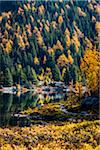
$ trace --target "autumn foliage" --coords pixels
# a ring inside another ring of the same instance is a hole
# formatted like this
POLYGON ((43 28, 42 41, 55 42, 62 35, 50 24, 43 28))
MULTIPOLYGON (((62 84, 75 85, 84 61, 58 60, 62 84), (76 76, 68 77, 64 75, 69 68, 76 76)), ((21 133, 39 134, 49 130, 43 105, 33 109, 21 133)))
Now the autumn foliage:
MULTIPOLYGON (((100 23, 98 19, 98 15, 100 11, 100 7, 98 3, 93 1, 78 2, 76 1, 64 1, 53 1, 37 2, 39 1, 21 2, 11 3, 7 9, 9 11, 5 11, 6 4, 2 6, 2 10, 0 14, 0 35, 1 39, 0 46, 0 74, 5 77, 5 69, 9 70, 9 76, 13 79, 13 83, 19 83, 19 79, 23 85, 24 84, 33 83, 32 78, 28 77, 31 73, 31 69, 34 69, 37 77, 42 75, 42 70, 47 70, 47 68, 51 68, 51 73, 50 80, 64 80, 68 85, 70 81, 78 82, 85 80, 83 84, 87 83, 86 86, 93 91, 97 90, 98 86, 98 82, 99 64, 98 60, 99 56, 98 48, 100 25, 100 23), (21 67, 20 72, 18 67, 20 63, 21 67), (15 10, 13 10, 12 6, 15 6, 15 10), (63 78, 60 78, 62 74, 63 78)), ((1 78, 0 83, 4 83, 5 79, 1 78)), ((46 79, 44 76, 44 80, 46 79)))
POLYGON ((95 92, 99 90, 99 75, 100 63, 99 59, 100 57, 100 53, 94 49, 95 50, 86 50, 84 56, 84 57, 81 62, 81 67, 80 65, 82 73, 85 75, 86 79, 86 83, 89 89, 93 92, 95 92))

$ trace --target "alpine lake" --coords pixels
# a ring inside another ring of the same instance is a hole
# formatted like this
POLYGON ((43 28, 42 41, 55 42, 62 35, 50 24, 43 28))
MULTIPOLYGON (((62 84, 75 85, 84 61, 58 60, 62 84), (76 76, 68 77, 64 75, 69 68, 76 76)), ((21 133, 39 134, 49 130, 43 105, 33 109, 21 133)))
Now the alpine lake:
POLYGON ((24 93, 19 92, 21 91, 11 93, 7 92, 0 92, 0 124, 1 128, 3 126, 28 126, 37 122, 49 121, 60 120, 64 121, 65 120, 73 121, 73 120, 77 122, 77 120, 85 118, 86 119, 96 119, 98 118, 98 114, 95 108, 92 112, 91 108, 85 109, 82 104, 82 100, 79 98, 73 93, 69 92, 69 90, 62 90, 62 88, 54 88, 53 86, 53 90, 51 93, 49 87, 45 87, 45 90, 41 92, 32 91, 28 91, 24 93))

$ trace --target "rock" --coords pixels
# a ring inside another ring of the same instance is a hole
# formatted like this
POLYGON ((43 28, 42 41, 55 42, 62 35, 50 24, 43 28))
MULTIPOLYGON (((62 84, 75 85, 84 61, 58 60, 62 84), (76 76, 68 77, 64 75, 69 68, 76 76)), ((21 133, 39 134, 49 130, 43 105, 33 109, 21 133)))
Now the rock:
POLYGON ((98 108, 99 106, 99 98, 93 97, 87 97, 82 101, 81 105, 81 108, 93 108, 91 109, 95 108, 98 108))

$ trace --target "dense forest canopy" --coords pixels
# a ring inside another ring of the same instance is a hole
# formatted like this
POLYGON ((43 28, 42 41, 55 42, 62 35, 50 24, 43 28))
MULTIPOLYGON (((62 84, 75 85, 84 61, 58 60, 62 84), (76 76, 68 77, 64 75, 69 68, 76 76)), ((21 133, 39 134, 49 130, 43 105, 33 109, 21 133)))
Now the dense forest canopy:
POLYGON ((65 0, 53 1, 47 0, 45 1, 7 1, 1 1, 0 3, 1 7, 0 12, 0 71, 0 85, 7 86, 11 86, 17 83, 24 85, 30 85, 39 81, 44 81, 48 82, 51 80, 60 81, 64 81, 68 85, 72 80, 74 84, 76 81, 81 82, 89 87, 93 91, 98 90, 99 61, 98 38, 100 29, 100 25, 99 18, 100 8, 99 1, 94 0, 86 1, 80 1, 76 0, 64 1, 65 0))

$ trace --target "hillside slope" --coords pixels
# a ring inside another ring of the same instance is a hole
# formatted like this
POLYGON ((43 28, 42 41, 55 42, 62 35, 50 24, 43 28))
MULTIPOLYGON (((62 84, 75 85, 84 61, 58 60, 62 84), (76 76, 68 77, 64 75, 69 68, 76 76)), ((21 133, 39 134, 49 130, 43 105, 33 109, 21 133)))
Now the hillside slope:
POLYGON ((5 2, 1 3, 0 26, 0 37, 1 35, 0 42, 0 85, 6 86, 10 86, 16 83, 20 83, 25 85, 29 85, 33 83, 37 83, 40 79, 48 82, 49 80, 64 81, 67 85, 72 79, 74 83, 77 81, 81 81, 85 84, 88 84, 87 80, 94 81, 91 86, 97 87, 98 83, 98 68, 99 64, 98 59, 99 55, 98 48, 98 36, 100 29, 99 15, 100 11, 100 6, 96 0, 91 2, 75 1, 67 1, 69 2, 61 1, 52 1, 22 2, 13 2, 9 4, 5 2))

